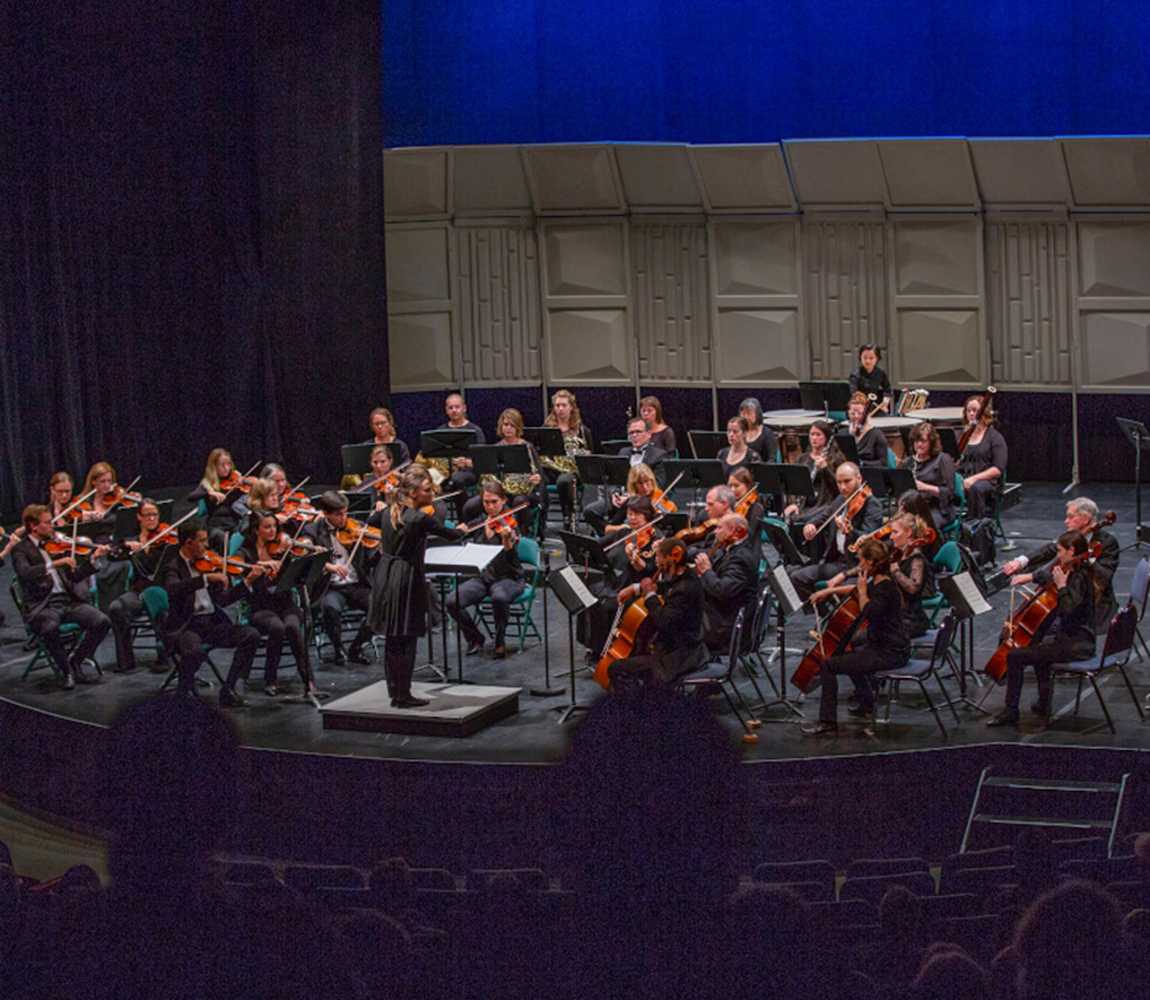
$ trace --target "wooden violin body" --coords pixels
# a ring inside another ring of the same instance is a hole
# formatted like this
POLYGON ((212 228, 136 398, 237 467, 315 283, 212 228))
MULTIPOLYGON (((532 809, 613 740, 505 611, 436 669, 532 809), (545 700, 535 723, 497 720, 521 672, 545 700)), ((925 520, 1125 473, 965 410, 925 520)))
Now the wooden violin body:
POLYGON ((856 589, 837 607, 828 620, 820 638, 807 650, 791 678, 791 683, 805 693, 816 687, 822 666, 829 657, 845 650, 857 626, 862 610, 856 589))

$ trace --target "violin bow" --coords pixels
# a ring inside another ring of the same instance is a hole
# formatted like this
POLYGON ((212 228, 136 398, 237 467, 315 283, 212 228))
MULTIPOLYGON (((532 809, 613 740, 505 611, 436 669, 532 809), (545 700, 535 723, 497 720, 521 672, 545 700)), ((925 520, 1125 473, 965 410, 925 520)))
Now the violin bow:
POLYGON ((660 514, 641 528, 631 530, 620 538, 612 540, 608 545, 603 546, 602 550, 604 554, 610 551, 619 545, 624 543, 631 538, 652 527, 666 516, 665 514, 660 514))
POLYGON ((52 519, 53 525, 62 519, 73 510, 80 506, 84 502, 94 495, 96 491, 95 487, 74 501, 52 519))
POLYGON ((510 515, 516 514, 530 506, 528 502, 489 518, 479 524, 464 530, 463 534, 466 535, 486 527, 489 525, 510 515))
POLYGON ((298 538, 307 522, 301 521, 295 532, 291 537, 289 544, 286 544, 284 552, 277 561, 277 568, 276 573, 281 568, 291 552, 292 545, 298 538))
POLYGON ((197 512, 196 508, 194 507, 184 515, 148 541, 142 544, 135 554, 137 555, 145 551, 155 543, 168 535, 177 529, 180 524, 194 516, 197 512))
POLYGON ((70 557, 75 561, 78 534, 79 518, 77 518, 72 520, 72 533, 71 542, 70 557))
POLYGON ((847 508, 854 497, 866 487, 865 480, 847 497, 843 501, 839 506, 820 526, 811 540, 818 537, 828 524, 833 523, 840 514, 847 508))
POLYGON ((142 476, 137 475, 128 486, 121 489, 118 497, 109 505, 105 511, 105 516, 118 505, 122 502, 127 493, 139 482, 142 476))

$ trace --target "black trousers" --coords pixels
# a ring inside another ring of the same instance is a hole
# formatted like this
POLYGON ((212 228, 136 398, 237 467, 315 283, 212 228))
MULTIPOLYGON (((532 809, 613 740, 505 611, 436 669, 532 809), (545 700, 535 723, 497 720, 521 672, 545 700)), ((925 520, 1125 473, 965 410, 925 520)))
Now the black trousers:
MULTIPOLYGON (((330 585, 318 603, 324 629, 335 651, 342 651, 341 626, 341 616, 350 607, 366 612, 370 606, 371 589, 368 583, 360 581, 353 584, 338 587, 330 585)), ((372 632, 365 622, 359 629, 353 641, 353 646, 358 648, 371 637, 372 632)))
MULTIPOLYGON (((455 469, 442 487, 442 493, 448 493, 458 491, 468 491, 476 485, 477 477, 473 469, 455 469)), ((457 521, 464 520, 463 513, 464 505, 468 498, 467 493, 463 492, 452 500, 457 521)))
POLYGON ((384 665, 389 694, 393 700, 410 696, 418 640, 419 636, 399 636, 387 635, 385 639, 384 665))
POLYGON ((269 609, 253 612, 250 616, 251 624, 263 635, 267 637, 265 669, 265 685, 274 685, 277 681, 279 665, 285 639, 295 658, 298 673, 305 686, 310 688, 313 682, 307 646, 304 635, 302 613, 299 609, 293 608, 282 613, 269 609))
POLYGON ((1018 712, 1026 667, 1033 666, 1038 686, 1038 701, 1048 709, 1052 699, 1052 665, 1061 662, 1089 659, 1094 655, 1094 643, 1085 639, 1076 639, 1061 635, 1053 635, 1031 646, 1010 650, 1007 655, 1007 688, 1005 702, 1007 710, 1018 712))
POLYGON ((71 672, 73 665, 91 657, 111 628, 111 623, 106 615, 91 605, 77 600, 66 594, 57 594, 51 596, 28 620, 28 626, 42 641, 60 672, 66 676, 71 672), (77 624, 83 631, 83 635, 69 659, 64 640, 60 633, 61 624, 77 624))
POLYGON ((234 649, 235 651, 225 683, 228 689, 234 690, 237 680, 248 677, 261 635, 255 628, 218 620, 215 615, 195 615, 184 629, 169 638, 170 646, 179 656, 179 692, 190 695, 194 690, 196 674, 207 656, 202 647, 234 649))
POLYGON ((986 480, 980 480, 966 490, 967 506, 967 519, 973 519, 982 518, 988 516, 991 498, 995 492, 996 486, 994 481, 986 480))
POLYGON ((707 661, 706 647, 701 643, 692 648, 681 650, 657 651, 616 661, 607 669, 611 690, 618 694, 626 694, 642 689, 654 689, 668 687, 684 676, 704 666, 707 661))
POLYGON ((795 570, 789 574, 798 595, 805 600, 815 591, 815 583, 830 579, 839 573, 849 568, 847 563, 842 561, 831 561, 814 563, 795 570))
POLYGON ((491 597, 495 623, 495 641, 498 646, 503 644, 512 601, 522 593, 526 586, 525 581, 514 579, 501 579, 489 583, 480 578, 472 578, 461 582, 456 591, 448 596, 445 603, 445 609, 456 621, 469 641, 483 641, 483 634, 473 620, 464 613, 464 609, 477 605, 486 597, 491 597))
POLYGON ((824 662, 820 675, 821 684, 819 721, 833 723, 837 722, 838 680, 839 675, 851 676, 858 693, 859 706, 868 710, 873 710, 875 698, 869 675, 878 671, 894 669, 904 664, 907 658, 885 653, 881 650, 862 646, 849 652, 830 657, 824 662))
POLYGON ((132 623, 143 608, 142 595, 130 590, 117 597, 107 608, 107 614, 110 619, 114 636, 118 667, 124 672, 135 668, 135 660, 132 639, 132 623))
POLYGON ((562 515, 565 521, 570 521, 574 515, 578 494, 578 479, 574 473, 561 473, 553 469, 544 467, 542 472, 547 483, 555 485, 562 515))

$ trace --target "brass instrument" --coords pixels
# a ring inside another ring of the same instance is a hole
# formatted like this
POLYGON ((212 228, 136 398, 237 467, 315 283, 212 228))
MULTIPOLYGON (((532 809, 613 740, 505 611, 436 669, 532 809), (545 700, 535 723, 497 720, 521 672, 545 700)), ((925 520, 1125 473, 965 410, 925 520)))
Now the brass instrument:
POLYGON ((536 465, 533 449, 529 447, 528 452, 530 467, 530 472, 526 474, 522 473, 506 473, 502 479, 490 474, 485 475, 481 477, 481 483, 492 482, 499 482, 508 496, 523 496, 531 493, 536 488, 530 481, 530 476, 538 474, 539 470, 536 465))
POLYGON ((427 471, 437 492, 445 481, 450 478, 451 471, 448 459, 436 458, 425 458, 421 452, 412 460, 412 464, 422 465, 427 471))
POLYGON ((544 456, 539 459, 541 465, 561 474, 576 474, 577 467, 573 456, 591 454, 586 445, 586 440, 578 433, 572 431, 563 433, 565 456, 550 457, 544 456))

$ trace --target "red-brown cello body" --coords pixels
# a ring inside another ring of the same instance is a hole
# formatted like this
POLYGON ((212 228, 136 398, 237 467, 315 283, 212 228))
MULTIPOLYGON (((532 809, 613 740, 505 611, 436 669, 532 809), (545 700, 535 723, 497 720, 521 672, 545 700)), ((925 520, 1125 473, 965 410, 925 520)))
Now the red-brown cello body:
POLYGON ((791 683, 805 693, 814 689, 817 685, 822 667, 826 660, 844 650, 853 635, 862 612, 857 589, 850 593, 831 615, 820 637, 804 655, 791 678, 791 683))
MULTIPOLYGON (((984 667, 984 672, 997 683, 1003 683, 1007 674, 1007 656, 1012 649, 1029 647, 1045 628, 1049 618, 1056 611, 1058 603, 1058 590, 1052 580, 1024 602, 1004 624, 1002 640, 984 667)), ((1102 527, 1112 525, 1116 520, 1116 512, 1110 511, 1092 525, 1085 534, 1091 535, 1102 527)), ((1101 555, 1102 543, 1094 541, 1089 546, 1082 560, 1095 560, 1101 555)))
POLYGON ((615 662, 648 652, 654 633, 654 628, 646 607, 646 595, 641 595, 620 611, 594 672, 594 679, 605 689, 610 689, 609 669, 615 662))

